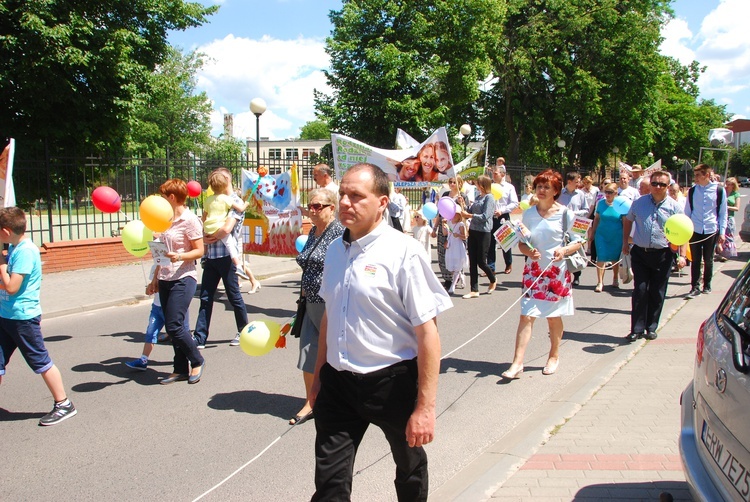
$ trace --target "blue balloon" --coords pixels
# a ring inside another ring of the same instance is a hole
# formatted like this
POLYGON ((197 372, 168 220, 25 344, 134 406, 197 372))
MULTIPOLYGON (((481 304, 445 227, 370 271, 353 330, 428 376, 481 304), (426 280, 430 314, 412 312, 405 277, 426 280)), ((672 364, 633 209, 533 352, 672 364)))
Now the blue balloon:
POLYGON ((617 213, 621 215, 626 215, 629 211, 632 201, 624 196, 618 196, 614 198, 612 206, 617 213))
POLYGON ((301 235, 296 239, 295 243, 295 247, 299 254, 300 253, 301 253, 308 239, 308 235, 301 235))
POLYGON ((424 204, 422 208, 422 212, 424 216, 427 220, 431 220, 436 217, 438 213, 438 209, 436 204, 432 202, 429 202, 424 204))

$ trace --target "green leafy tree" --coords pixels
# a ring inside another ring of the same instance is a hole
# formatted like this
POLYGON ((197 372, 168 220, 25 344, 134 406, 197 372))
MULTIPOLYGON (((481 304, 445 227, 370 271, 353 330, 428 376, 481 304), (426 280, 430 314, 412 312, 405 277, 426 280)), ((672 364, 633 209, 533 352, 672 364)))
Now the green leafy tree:
POLYGON ((169 48, 167 36, 169 30, 182 30, 203 24, 218 6, 205 7, 199 3, 179 0, 55 0, 4 0, 0 5, 0 128, 10 137, 45 138, 67 144, 88 142, 109 145, 119 144, 124 138, 139 90, 146 85, 152 70, 165 59, 169 48))
POLYGON ((179 157, 214 144, 210 139, 210 122, 211 104, 205 92, 196 93, 196 74, 203 64, 202 55, 196 53, 182 54, 178 49, 170 48, 164 61, 149 75, 146 85, 136 98, 131 129, 131 150, 138 153, 161 157, 179 157))
POLYGON ((316 110, 320 118, 326 121, 331 129, 354 137, 371 145, 388 148, 393 146, 396 128, 400 127, 415 135, 426 135, 436 128, 457 121, 456 117, 470 109, 470 103, 478 97, 477 83, 487 75, 489 68, 485 53, 487 44, 496 36, 490 29, 502 15, 502 2, 479 0, 438 0, 431 2, 395 2, 388 0, 344 0, 342 10, 330 12, 333 28, 332 36, 328 38, 326 49, 331 58, 331 70, 326 72, 327 82, 334 92, 330 95, 315 91, 316 110))
POLYGON ((313 121, 309 121, 301 127, 300 139, 307 140, 311 140, 330 139, 330 130, 327 123, 322 120, 315 120, 313 121))
POLYGON ((730 171, 732 175, 749 176, 750 174, 750 143, 746 143, 741 145, 739 149, 733 152, 730 159, 730 171))

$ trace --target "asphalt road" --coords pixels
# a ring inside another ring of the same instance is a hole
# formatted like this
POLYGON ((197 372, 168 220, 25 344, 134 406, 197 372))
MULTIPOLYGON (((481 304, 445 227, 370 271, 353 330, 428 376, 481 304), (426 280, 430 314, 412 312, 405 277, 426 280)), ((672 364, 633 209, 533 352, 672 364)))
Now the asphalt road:
MULTIPOLYGON (((39 428, 36 420, 51 409, 52 402, 43 383, 16 354, 3 381, 0 420, 3 438, 2 500, 42 500, 54 494, 77 500, 260 500, 269 501, 308 500, 313 491, 314 423, 289 428, 287 421, 302 406, 304 389, 301 374, 296 368, 298 342, 290 340, 288 346, 256 359, 227 344, 235 334, 231 312, 216 304, 211 334, 204 354, 208 365, 198 386, 180 382, 164 387, 157 381, 171 371, 171 347, 157 346, 147 372, 130 371, 122 362, 139 355, 150 302, 141 303, 45 320, 43 326, 49 351, 62 372, 69 394, 80 413, 57 427, 39 428)), ((609 366, 629 348, 621 342, 629 327, 630 288, 606 289, 604 293, 594 294, 595 272, 590 268, 583 272, 582 287, 574 291, 576 315, 566 318, 560 368, 554 376, 541 375, 548 349, 546 321, 537 322, 527 354, 523 379, 507 384, 499 378, 512 359, 518 317, 522 258, 515 255, 513 274, 497 276, 502 280, 494 294, 469 301, 454 297, 454 307, 438 319, 443 353, 438 399, 437 440, 428 446, 431 490, 437 489, 489 447, 559 394, 609 366)), ((396 500, 393 484, 394 467, 386 441, 377 428, 370 429, 361 447, 356 462, 353 501, 396 500)), ((288 275, 264 281, 261 294, 245 295, 250 318, 284 321, 293 314, 299 275, 288 275)), ((689 274, 671 277, 665 315, 689 289, 689 274)), ((191 319, 195 319, 198 301, 192 302, 191 319)))

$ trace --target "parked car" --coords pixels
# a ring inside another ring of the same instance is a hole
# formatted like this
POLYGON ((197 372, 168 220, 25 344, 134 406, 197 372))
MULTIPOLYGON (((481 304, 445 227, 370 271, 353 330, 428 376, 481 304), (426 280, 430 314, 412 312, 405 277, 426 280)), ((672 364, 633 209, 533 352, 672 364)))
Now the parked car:
POLYGON ((746 177, 737 177, 738 182, 741 188, 742 187, 750 187, 750 178, 746 177))
POLYGON ((715 312, 699 327, 693 380, 681 395, 681 430, 679 440, 680 454, 687 482, 694 498, 701 501, 738 500, 750 501, 750 427, 747 422, 750 404, 750 267, 746 265, 715 312))

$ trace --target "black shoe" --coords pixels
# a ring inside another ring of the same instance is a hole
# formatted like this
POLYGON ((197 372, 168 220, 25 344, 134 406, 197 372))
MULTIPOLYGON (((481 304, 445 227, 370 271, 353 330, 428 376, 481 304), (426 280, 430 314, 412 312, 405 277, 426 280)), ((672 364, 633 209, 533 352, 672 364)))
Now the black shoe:
POLYGON ((648 340, 655 340, 657 337, 658 336, 656 332, 654 331, 648 331, 645 337, 648 340))
POLYGON ((189 376, 190 375, 184 374, 175 374, 174 376, 170 376, 163 379, 158 382, 163 385, 168 385, 178 381, 184 381, 188 380, 189 376))
POLYGON ((704 287, 702 291, 702 294, 710 294, 712 290, 711 289, 710 287, 704 287))
POLYGON ((701 290, 697 287, 695 287, 687 294, 686 298, 688 299, 692 299, 695 298, 701 294, 701 290))
POLYGON ((452 280, 445 280, 443 284, 444 288, 444 289, 449 290, 452 284, 452 280))
POLYGON ((572 285, 575 287, 579 286, 579 278, 577 277, 575 277, 572 282, 572 285))
POLYGON ((637 341, 638 337, 639 339, 639 334, 634 332, 632 332, 625 337, 626 341, 631 342, 637 341))

